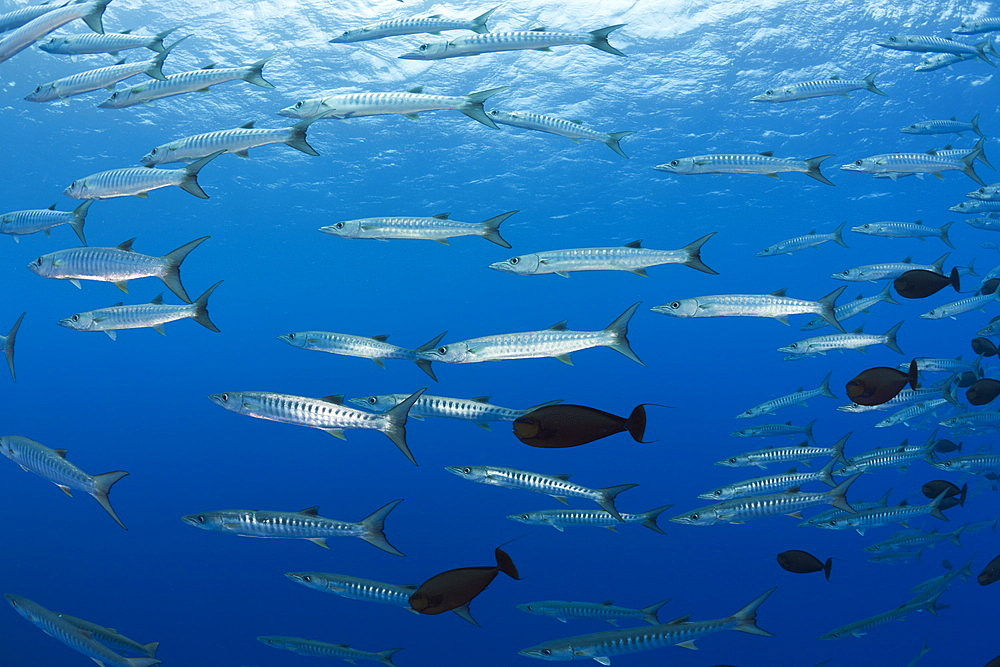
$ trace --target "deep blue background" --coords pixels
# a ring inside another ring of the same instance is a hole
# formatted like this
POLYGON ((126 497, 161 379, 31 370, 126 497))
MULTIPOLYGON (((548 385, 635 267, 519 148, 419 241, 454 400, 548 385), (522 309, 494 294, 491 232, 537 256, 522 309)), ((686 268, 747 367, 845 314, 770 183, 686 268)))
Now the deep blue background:
MULTIPOLYGON (((256 635, 289 634, 373 651, 402 646, 397 665, 528 665, 515 651, 546 640, 610 628, 581 620, 566 625, 516 611, 515 603, 549 599, 606 600, 637 608, 670 596, 661 617, 723 618, 771 586, 779 586, 758 617, 773 639, 728 632, 705 638, 698 653, 673 648, 615 658, 615 665, 752 666, 906 665, 927 638, 932 650, 921 665, 981 665, 1000 652, 995 636, 995 589, 959 581, 940 601, 952 606, 937 618, 921 613, 860 638, 821 643, 818 634, 907 602, 911 586, 973 556, 976 573, 1000 550, 998 535, 987 531, 926 552, 922 564, 869 564, 861 548, 894 532, 890 527, 860 535, 803 529, 785 516, 701 529, 668 523, 667 517, 705 504, 696 494, 761 472, 715 467, 713 461, 769 443, 731 438, 737 413, 770 398, 815 385, 832 369, 836 394, 858 370, 903 360, 884 347, 785 363, 775 348, 808 335, 772 320, 675 320, 646 309, 681 297, 787 288, 791 297, 818 298, 836 288, 835 270, 908 256, 927 264, 946 250, 942 242, 846 236, 850 250, 831 244, 789 256, 758 258, 753 253, 776 241, 846 221, 917 220, 936 226, 961 217, 946 211, 976 185, 961 174, 893 182, 837 171, 836 165, 879 152, 973 145, 973 138, 910 136, 897 129, 917 120, 981 115, 987 135, 999 124, 995 70, 978 61, 931 73, 912 72, 921 55, 886 51, 873 42, 894 33, 945 34, 963 19, 997 14, 989 3, 728 2, 506 1, 489 22, 494 30, 544 26, 575 31, 626 22, 611 38, 627 60, 581 46, 424 63, 394 58, 434 36, 409 36, 352 45, 326 45, 328 37, 365 23, 423 12, 472 17, 491 5, 381 1, 345 6, 323 0, 140 3, 115 0, 106 14, 106 28, 156 32, 180 23, 193 36, 167 60, 170 73, 206 64, 238 65, 280 52, 264 72, 276 91, 238 82, 125 110, 95 109, 104 92, 42 106, 20 99, 39 83, 111 62, 110 56, 53 56, 31 48, 0 66, 3 210, 76 205, 59 192, 76 177, 136 163, 150 148, 177 138, 257 120, 264 127, 285 127, 276 110, 326 91, 397 91, 423 84, 428 92, 456 95, 511 84, 487 108, 522 109, 579 119, 603 131, 635 130, 622 144, 627 162, 599 144, 506 128, 491 130, 453 111, 427 112, 419 123, 392 116, 315 123, 308 140, 323 156, 311 158, 280 145, 253 150, 250 161, 224 154, 201 173, 206 202, 173 188, 93 205, 86 228, 91 245, 115 245, 134 236, 136 251, 159 255, 205 234, 213 237, 190 255, 181 273, 191 295, 224 278, 210 305, 221 335, 186 322, 169 325, 165 339, 151 331, 122 332, 118 341, 59 328, 56 319, 122 300, 114 285, 42 280, 25 268, 37 255, 76 245, 68 227, 2 244, 0 330, 28 311, 18 342, 18 383, 3 388, 3 431, 69 450, 69 459, 90 473, 128 469, 110 497, 130 531, 125 533, 80 492, 73 500, 9 462, 0 471, 5 517, 0 589, 120 630, 139 641, 160 641, 164 665, 297 665, 306 659, 265 648, 256 635), (626 415, 640 401, 676 406, 650 409, 649 446, 620 435, 569 451, 527 449, 501 424, 490 433, 456 421, 410 421, 408 441, 421 466, 415 468, 379 433, 353 431, 345 444, 317 431, 239 417, 208 402, 209 393, 262 389, 311 396, 411 392, 429 381, 413 364, 397 361, 384 372, 368 361, 295 350, 275 336, 308 328, 390 337, 413 347, 448 329, 447 340, 543 328, 566 318, 573 329, 599 329, 641 299, 629 336, 644 368, 604 348, 575 353, 573 368, 550 359, 439 367, 430 393, 460 397, 491 395, 498 404, 519 408, 558 398, 626 415), (631 513, 674 502, 661 521, 668 537, 631 525, 620 530, 527 528, 503 518, 512 513, 560 506, 547 497, 464 483, 443 466, 486 463, 563 474, 592 487, 638 482, 617 504, 631 513), (491 564, 494 546, 522 535, 507 548, 525 579, 500 578, 471 606, 482 630, 451 615, 427 617, 311 591, 281 576, 285 571, 329 571, 396 583, 417 583, 447 568, 491 564), (357 540, 334 541, 327 552, 302 541, 251 540, 196 531, 176 519, 186 513, 223 508, 298 509, 319 504, 323 515, 356 521, 395 497, 407 499, 387 520, 387 536, 409 557, 397 559, 357 540), (713 230, 702 256, 718 277, 675 266, 653 267, 647 280, 625 272, 519 277, 488 270, 489 262, 536 250, 622 244, 640 237, 649 248, 678 248, 713 230), (353 241, 320 235, 316 228, 345 218, 451 212, 456 220, 478 221, 521 208, 502 228, 514 252, 471 237, 436 243, 353 241), (823 170, 838 187, 824 186, 802 175, 672 177, 651 166, 691 154, 767 151, 799 159, 835 152, 823 170), (867 94, 760 106, 747 100, 772 85, 831 76, 859 78, 875 70, 888 98, 867 94), (779 570, 773 555, 790 547, 838 557, 832 582, 779 570)), ((917 315, 953 298, 944 292, 923 302, 879 306, 849 323, 879 334, 904 318, 899 345, 911 356, 970 357, 969 341, 995 312, 927 322, 917 315)), ((752 423, 817 419, 816 438, 826 445, 853 429, 848 455, 908 438, 922 442, 930 430, 871 428, 885 414, 847 415, 833 409, 844 402, 821 398, 752 423)), ((0 624, 0 660, 5 667, 86 663, 6 611, 0 624)), ((904 474, 882 471, 859 479, 849 497, 871 501, 893 486, 892 499, 922 502, 920 484, 943 474, 919 462, 904 474)), ((999 263, 991 234, 956 223, 949 266, 974 260, 981 273, 999 263)), ((970 478, 976 496, 945 525, 927 517, 919 525, 947 529, 997 516, 995 490, 970 478)), ((165 289, 155 278, 131 282, 127 303, 143 303, 165 289)), ((988 435, 964 438, 966 452, 993 443, 988 435)), ((868 283, 848 286, 845 299, 881 289, 868 283)))

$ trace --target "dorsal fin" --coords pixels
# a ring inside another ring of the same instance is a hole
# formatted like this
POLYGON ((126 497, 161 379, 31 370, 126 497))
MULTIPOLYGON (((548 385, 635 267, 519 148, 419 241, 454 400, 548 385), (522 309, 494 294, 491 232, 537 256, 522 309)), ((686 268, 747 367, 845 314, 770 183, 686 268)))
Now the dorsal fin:
POLYGON ((384 342, 388 339, 389 335, 385 334, 386 335, 381 335, 371 336, 370 338, 377 341, 384 342))
POLYGON ((132 245, 136 239, 136 237, 128 240, 118 245, 117 249, 130 252, 133 252, 132 245))
POLYGON ((772 296, 778 296, 782 297, 786 295, 786 288, 782 288, 771 293, 772 296))
POLYGON ((625 245, 624 247, 633 248, 639 248, 643 247, 641 245, 642 241, 640 240, 636 240, 626 244, 625 245))
POLYGON ((423 92, 424 87, 423 85, 419 85, 407 90, 406 92, 410 93, 419 94, 423 92))
POLYGON ((53 450, 56 454, 62 458, 64 458, 67 456, 68 450, 64 449, 57 449, 53 450))
POLYGON ((817 233, 816 229, 811 229, 813 230, 809 231, 807 235, 814 235, 817 233))
POLYGON ((450 215, 450 211, 445 213, 440 213, 432 216, 433 218, 442 219, 448 219, 450 215))
POLYGON ((839 75, 834 75, 829 78, 832 80, 838 80, 840 79, 839 75))
POLYGON ((544 26, 541 26, 530 29, 529 31, 534 31, 536 32, 541 31, 545 31, 548 29, 544 26))
POLYGON ((668 625, 672 625, 686 623, 688 622, 691 616, 690 614, 686 614, 672 620, 667 623, 668 625))
POLYGON ((766 156, 773 156, 773 151, 767 151, 763 152, 760 152, 759 155, 766 156))
POLYGON ((56 204, 52 204, 46 209, 49 210, 56 210, 56 204))
POLYGON ((302 510, 297 513, 310 516, 318 516, 319 506, 314 506, 302 510))
POLYGON ((150 301, 151 304, 155 304, 159 305, 163 303, 163 295, 164 294, 160 293, 150 301))
POLYGON ((613 605, 613 600, 607 600, 602 602, 601 601, 600 605, 605 606, 609 606, 613 605))
POLYGON ((238 127, 241 129, 250 129, 254 128, 255 122, 256 121, 250 121, 248 122, 243 124, 238 127))
POLYGON ((556 474, 551 476, 560 479, 564 481, 568 481, 570 479, 571 475, 572 474, 556 474))
POLYGON ((122 303, 124 302, 118 302, 109 307, 117 307, 125 305, 122 303))
POLYGON ((209 63, 198 69, 206 70, 210 69, 214 69, 216 67, 216 63, 209 63))
POLYGON ((800 486, 795 486, 786 490, 785 493, 799 493, 800 491, 800 486))
POLYGON ((957 119, 955 118, 957 117, 953 116, 948 120, 954 121, 957 119))
POLYGON ((797 467, 794 466, 787 470, 785 474, 793 474, 797 473, 797 467))
POLYGON ((913 224, 918 225, 922 225, 924 224, 922 220, 917 220, 916 222, 915 220, 913 224))
POLYGON ((568 119, 568 121, 575 124, 582 125, 583 123, 583 121, 579 119, 568 119))
POLYGON ((855 330, 851 333, 858 334, 863 333, 863 326, 864 325, 860 326, 855 330))
POLYGON ((913 257, 909 256, 905 258, 904 258, 901 263, 912 263, 912 258, 913 257))
POLYGON ((470 399, 473 401, 481 403, 488 403, 491 397, 489 396, 480 396, 470 399))
POLYGON ((549 327, 548 330, 566 330, 567 328, 566 324, 568 320, 564 320, 549 327))
POLYGON ((345 396, 344 394, 340 394, 336 395, 331 395, 323 397, 319 400, 338 405, 343 404, 345 396))

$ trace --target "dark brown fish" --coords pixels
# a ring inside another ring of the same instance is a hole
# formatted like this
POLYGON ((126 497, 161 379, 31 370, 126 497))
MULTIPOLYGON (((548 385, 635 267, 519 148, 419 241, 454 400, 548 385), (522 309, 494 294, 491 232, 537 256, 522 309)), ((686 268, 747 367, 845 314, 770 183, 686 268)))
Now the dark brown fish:
POLYGON ((933 480, 926 483, 922 486, 922 491, 926 498, 934 499, 943 493, 945 494, 942 503, 942 509, 945 500, 952 498, 956 498, 955 504, 964 506, 969 485, 965 484, 960 488, 951 482, 944 480, 933 480))
POLYGON ((846 384, 846 392, 851 400, 856 404, 868 406, 880 405, 891 400, 908 384, 914 389, 918 388, 918 374, 916 360, 912 360, 907 374, 894 368, 886 367, 875 367, 864 371, 846 384))
POLYGON ((971 371, 967 371, 960 374, 956 386, 960 388, 965 388, 970 386, 978 379, 978 375, 971 371))
POLYGON ((957 267, 953 267, 950 276, 944 276, 935 272, 921 269, 907 271, 894 280, 894 286, 898 294, 904 298, 917 299, 931 296, 950 284, 954 287, 956 292, 960 292, 960 281, 957 267))
POLYGON ((994 583, 1000 579, 1000 556, 998 556, 989 563, 977 577, 979 584, 985 586, 994 583))
POLYGON ((985 665, 983 666, 986 667, 1000 667, 1000 656, 998 656, 985 665))
POLYGON ((980 294, 987 295, 995 293, 1000 285, 1000 279, 994 278, 985 282, 980 289, 980 294))
POLYGON ((975 354, 985 357, 997 356, 998 352, 996 345, 986 337, 976 337, 971 342, 972 349, 975 354))
POLYGON ((434 576, 423 583, 409 598, 410 607, 421 614, 436 615, 468 604, 490 584, 500 571, 515 579, 520 579, 512 558, 498 547, 494 553, 497 561, 496 566, 481 566, 453 569, 434 576))
POLYGON ((967 389, 966 396, 970 404, 978 406, 987 404, 995 400, 1000 393, 1000 381, 992 379, 987 378, 977 380, 967 389))
POLYGON ((961 451, 962 443, 956 444, 951 441, 946 439, 942 439, 937 441, 934 446, 934 450, 939 453, 949 453, 955 451, 961 451))
POLYGON ((832 558, 828 558, 825 563, 807 552, 799 550, 790 550, 778 554, 776 558, 779 566, 788 571, 794 573, 810 573, 824 571, 827 580, 829 581, 832 562, 832 558))
POLYGON ((585 406, 570 404, 561 404, 541 407, 513 420, 513 431, 516 437, 527 445, 542 448, 559 448, 572 447, 588 443, 626 430, 636 442, 642 442, 646 423, 645 404, 637 406, 627 419, 606 412, 585 406))

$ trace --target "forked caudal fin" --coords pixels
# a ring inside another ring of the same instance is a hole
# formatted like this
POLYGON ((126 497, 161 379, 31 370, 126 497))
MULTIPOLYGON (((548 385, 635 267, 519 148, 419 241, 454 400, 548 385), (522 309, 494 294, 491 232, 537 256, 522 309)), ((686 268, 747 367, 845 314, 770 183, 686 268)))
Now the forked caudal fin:
POLYGON ((369 543, 393 555, 401 556, 405 555, 389 543, 384 533, 384 521, 386 517, 404 499, 397 499, 387 504, 374 512, 359 523, 366 531, 360 537, 369 543))
POLYGON ((983 151, 983 148, 976 148, 960 159, 962 166, 961 171, 976 182, 982 186, 986 186, 985 182, 981 179, 975 171, 973 165, 974 161, 979 158, 983 151))
POLYGON ((488 33, 489 30, 486 24, 491 15, 500 7, 497 6, 472 19, 472 24, 470 29, 477 33, 482 34, 488 33))
POLYGON ((619 142, 624 137, 634 133, 634 131, 623 131, 619 132, 615 132, 609 133, 607 138, 604 143, 615 152, 628 160, 629 156, 621 149, 619 142))
POLYGON ((646 425, 646 418, 645 404, 640 404, 634 408, 630 415, 623 424, 631 436, 636 442, 643 443, 644 432, 646 425))
POLYGON ((627 57, 624 53, 610 45, 607 38, 610 33, 624 26, 626 24, 618 24, 589 32, 593 40, 588 43, 595 48, 618 56, 627 57))
POLYGON ((386 435, 414 465, 418 465, 410 450, 406 441, 405 425, 409 411, 417 400, 427 389, 423 388, 415 392, 384 414, 389 419, 389 425, 384 431, 386 435))
POLYGON ((83 230, 88 210, 90 206, 95 200, 91 199, 85 201, 73 210, 73 218, 67 223, 71 227, 85 247, 87 244, 83 230))
POLYGON ((660 534, 667 534, 659 526, 656 521, 660 514, 675 505, 671 504, 653 509, 641 514, 642 520, 640 524, 660 534))
POLYGON ((770 589, 758 597, 731 616, 732 619, 737 621, 738 623, 734 629, 745 633, 754 634, 765 636, 775 636, 771 633, 762 629, 756 625, 756 614, 757 610, 777 588, 770 589))
POLYGON ((700 254, 701 247, 711 238, 717 233, 712 232, 684 246, 681 250, 686 253, 685 259, 682 263, 686 266, 709 274, 718 275, 718 272, 710 268, 702 262, 700 254))
POLYGON ((667 603, 671 601, 671 599, 666 599, 661 601, 640 609, 640 611, 643 615, 643 620, 650 625, 659 625, 660 622, 657 616, 659 609, 667 603))
POLYGON ((604 329, 604 332, 611 335, 612 341, 605 345, 641 365, 646 366, 631 348, 627 336, 629 322, 641 302, 636 302, 604 329))
POLYGON ((857 512, 848 502, 846 496, 847 489, 864 473, 857 473, 829 491, 829 498, 826 503, 836 508, 852 514, 857 514, 857 512))
POLYGON ((905 354, 897 344, 897 335, 898 331, 904 322, 902 321, 895 325, 884 334, 885 338, 886 338, 885 345, 894 351, 900 354, 905 354))
POLYGON ((203 326, 214 332, 221 332, 211 320, 207 309, 209 297, 214 291, 223 281, 219 281, 210 287, 200 296, 193 302, 194 310, 192 319, 203 326))
POLYGON ((91 9, 81 17, 94 32, 104 34, 103 20, 103 15, 107 6, 111 0, 95 0, 91 9))
MULTIPOLYGON (((852 435, 854 431, 851 431, 837 441, 832 447, 834 460, 835 460, 845 465, 849 465, 849 463, 844 456, 844 448, 848 440, 852 435)), ((829 382, 829 374, 824 382, 829 382)), ((831 486, 836 486, 836 484, 832 484, 831 486)))
POLYGON ((426 373, 433 381, 437 382, 438 380, 431 366, 432 360, 423 357, 421 354, 435 349, 439 343, 447 333, 447 330, 426 343, 420 346, 413 351, 418 355, 414 360, 418 367, 426 373))
POLYGON ((496 88, 467 94, 465 101, 459 110, 460 111, 471 118, 493 129, 499 129, 492 119, 490 119, 483 109, 483 102, 487 99, 509 88, 511 86, 504 86, 496 88))
POLYGON ((309 126, 317 120, 326 116, 325 112, 312 116, 293 125, 289 129, 289 137, 283 142, 287 145, 306 154, 316 156, 320 155, 312 146, 308 144, 306 133, 309 126))
POLYGON ((196 161, 187 166, 182 168, 183 173, 183 177, 178 186, 187 192, 197 197, 204 199, 208 199, 209 195, 201 188, 197 180, 197 176, 200 170, 207 164, 218 156, 226 152, 225 150, 220 150, 196 161))
POLYGON ((826 375, 819 388, 820 394, 821 395, 831 398, 837 398, 837 396, 833 394, 830 388, 829 383, 832 375, 832 371, 826 375))
POLYGON ((192 303, 180 280, 180 267, 187 255, 195 248, 210 237, 205 236, 188 243, 180 247, 169 253, 163 258, 165 265, 162 275, 159 276, 164 283, 174 294, 187 303, 192 303))
POLYGON ((394 654, 402 650, 402 648, 394 648, 376 652, 374 655, 377 656, 376 660, 380 663, 392 667, 396 667, 396 664, 391 659, 394 654))
POLYGON ((835 304, 836 300, 843 292, 847 286, 845 285, 835 290, 817 301, 820 306, 820 311, 819 313, 821 317, 840 331, 845 332, 844 328, 838 320, 835 313, 835 304))
POLYGON ((507 219, 520 210, 513 210, 486 220, 481 223, 483 230, 482 236, 487 240, 508 249, 512 247, 507 241, 500 236, 499 231, 499 226, 507 219))
POLYGON ((274 86, 263 78, 262 73, 263 66, 271 59, 275 57, 276 54, 248 65, 248 70, 242 78, 246 82, 266 88, 274 88, 274 86))
POLYGON ((815 157, 805 160, 806 170, 804 173, 814 179, 828 185, 834 186, 835 184, 827 179, 820 171, 820 164, 824 161, 834 156, 833 154, 829 154, 815 157))
POLYGON ((118 481, 129 474, 127 471, 114 471, 93 476, 95 489, 91 495, 95 498, 116 523, 127 531, 127 529, 114 510, 111 505, 108 496, 113 485, 118 481))
POLYGON ((14 356, 16 336, 22 321, 26 313, 22 312, 13 326, 10 330, 6 337, 3 338, 3 352, 7 362, 11 376, 13 381, 16 382, 16 376, 14 364, 14 356))
POLYGON ((614 505, 614 500, 620 493, 639 485, 636 484, 624 484, 600 489, 596 489, 600 496, 596 501, 601 507, 619 521, 624 523, 624 519, 614 505))
POLYGON ((878 73, 877 72, 871 74, 864 78, 865 85, 867 90, 874 93, 884 96, 889 96, 882 91, 876 86, 874 81, 875 77, 878 73))
POLYGON ((520 579, 519 574, 511 558, 508 554, 498 547, 495 550, 496 563, 499 571, 516 580, 520 579))

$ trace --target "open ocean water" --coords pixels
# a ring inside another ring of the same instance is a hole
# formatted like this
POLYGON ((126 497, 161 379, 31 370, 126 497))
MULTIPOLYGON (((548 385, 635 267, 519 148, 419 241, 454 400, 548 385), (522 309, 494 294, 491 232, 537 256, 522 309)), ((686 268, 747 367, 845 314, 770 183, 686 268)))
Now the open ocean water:
MULTIPOLYGON (((85 228, 90 246, 113 246, 136 236, 135 251, 159 256, 200 236, 212 237, 189 255, 180 274, 191 297, 223 279, 209 306, 218 334, 186 321, 109 337, 56 326, 65 316, 114 304, 177 299, 154 278, 131 281, 126 296, 109 283, 44 280, 25 267, 38 256, 79 245, 67 226, 0 244, 0 331, 27 311, 17 342, 17 384, 1 376, 3 431, 69 451, 68 459, 89 473, 128 470, 110 498, 129 531, 123 531, 82 491, 70 498, 10 461, 0 466, 4 526, 0 590, 159 644, 163 665, 287 667, 320 661, 274 650, 255 640, 260 634, 302 637, 374 651, 403 647, 393 660, 399 667, 531 665, 517 651, 552 639, 611 629, 604 621, 558 621, 517 611, 515 604, 541 600, 613 601, 636 609, 670 597, 659 618, 722 619, 775 585, 757 620, 774 638, 726 631, 701 638, 698 652, 672 647, 613 657, 614 665, 779 667, 907 666, 927 643, 921 667, 980 667, 1000 653, 996 630, 998 589, 960 578, 941 596, 939 617, 918 611, 858 638, 820 641, 821 633, 906 603, 915 585, 971 560, 973 576, 1000 552, 1000 534, 987 529, 924 551, 920 562, 872 564, 863 548, 896 532, 898 525, 858 533, 804 528, 783 515, 702 528, 671 523, 667 518, 709 504, 698 493, 795 464, 729 470, 712 463, 737 453, 797 439, 737 439, 729 433, 753 424, 816 421, 816 441, 827 446, 851 430, 846 456, 902 441, 923 442, 953 407, 908 425, 873 428, 888 413, 843 414, 846 382, 866 368, 929 357, 974 359, 969 342, 1000 308, 931 321, 918 314, 958 297, 949 289, 925 300, 879 305, 844 325, 880 334, 900 320, 903 357, 882 346, 786 362, 776 348, 813 334, 798 331, 812 316, 795 316, 789 328, 770 318, 674 319, 648 309, 683 297, 788 290, 789 296, 815 300, 841 286, 830 274, 855 266, 905 258, 928 264, 949 249, 940 240, 888 239, 845 232, 845 243, 760 259, 755 252, 790 236, 883 220, 954 223, 947 267, 973 264, 981 276, 1000 262, 994 233, 971 228, 947 209, 978 186, 960 172, 894 181, 837 170, 837 166, 877 153, 972 146, 978 136, 909 136, 898 129, 920 120, 975 116, 988 138, 1000 131, 997 70, 975 59, 930 73, 912 70, 925 54, 886 50, 874 42, 894 34, 946 35, 963 20, 1000 14, 987 2, 505 0, 489 20, 490 29, 588 30, 624 23, 609 39, 627 59, 581 45, 426 62, 396 59, 404 51, 445 37, 411 35, 353 44, 326 43, 345 29, 408 15, 477 16, 490 2, 247 0, 138 2, 114 0, 105 12, 105 29, 192 36, 166 60, 165 73, 274 58, 263 70, 274 91, 237 81, 130 109, 97 109, 104 90, 45 105, 22 100, 37 84, 115 61, 110 55, 59 56, 30 48, 0 66, 3 211, 77 205, 60 192, 77 177, 135 164, 152 146, 254 120, 261 127, 287 127, 277 110, 321 93, 407 90, 456 95, 510 85, 485 108, 545 112, 606 132, 635 131, 620 142, 628 161, 599 144, 503 126, 495 131, 455 111, 318 121, 307 132, 319 158, 277 144, 217 158, 199 174, 208 201, 173 188, 93 204, 85 228), (408 421, 414 468, 380 432, 353 430, 345 443, 313 429, 242 417, 213 405, 208 394, 255 390, 310 396, 409 393, 426 386, 431 394, 465 398, 488 395, 499 405, 522 408, 557 399, 625 415, 638 403, 651 403, 646 445, 620 434, 573 449, 538 449, 522 445, 502 422, 488 432, 457 420, 408 421), (574 353, 572 367, 550 358, 435 366, 437 384, 410 362, 389 360, 384 371, 368 360, 294 349, 276 336, 303 329, 390 336, 390 342, 414 348, 447 329, 446 341, 543 328, 566 319, 574 330, 599 330, 638 300, 628 336, 644 367, 604 347, 574 353), (471 604, 479 629, 450 614, 429 617, 310 590, 282 576, 284 572, 321 571, 412 585, 450 568, 493 564, 494 547, 505 545, 524 579, 499 578, 471 604), (555 529, 514 523, 506 515, 563 506, 547 496, 469 483, 443 470, 456 465, 497 465, 558 474, 590 487, 639 484, 617 498, 620 511, 638 512, 673 503, 659 520, 667 536, 636 526, 555 529), (406 500, 386 519, 386 535, 407 557, 394 557, 356 539, 332 539, 328 551, 299 540, 257 540, 196 530, 178 520, 182 515, 229 508, 295 510, 318 505, 323 516, 356 521, 398 497, 406 500), (651 267, 648 279, 623 271, 518 277, 487 266, 519 253, 642 241, 647 248, 676 249, 712 231, 701 257, 719 276, 676 265, 651 267), (453 219, 476 222, 517 209, 501 230, 513 251, 470 236, 443 245, 424 240, 350 240, 319 234, 321 225, 368 216, 452 214, 453 219), (800 159, 833 153, 822 169, 835 188, 798 174, 673 176, 651 167, 693 154, 764 152, 800 159), (778 104, 754 104, 749 98, 781 83, 873 74, 887 98, 866 92, 778 104), (752 421, 733 418, 754 404, 818 384, 830 370, 836 401, 824 397, 752 421), (835 558, 831 581, 779 569, 774 556, 790 548, 835 558)), ((969 501, 946 512, 950 523, 923 516, 912 527, 947 530, 998 516, 996 485, 983 478, 942 472, 919 460, 906 469, 865 473, 847 498, 928 503, 919 490, 931 478, 970 483, 969 501)), ((24 667, 89 664, 8 609, 0 621, 0 666, 24 667)), ((994 435, 960 435, 964 455, 991 448, 994 435)), ((877 293, 884 283, 850 283, 840 302, 877 293)), ((997 376, 995 358, 982 360, 986 376, 997 376)), ((85 33, 76 20, 55 34, 85 33)), ((990 137, 986 156, 1000 160, 1000 149, 990 137)), ((977 163, 986 184, 1000 179, 977 163)), ((28 5, 7 0, 0 12, 28 5)))

